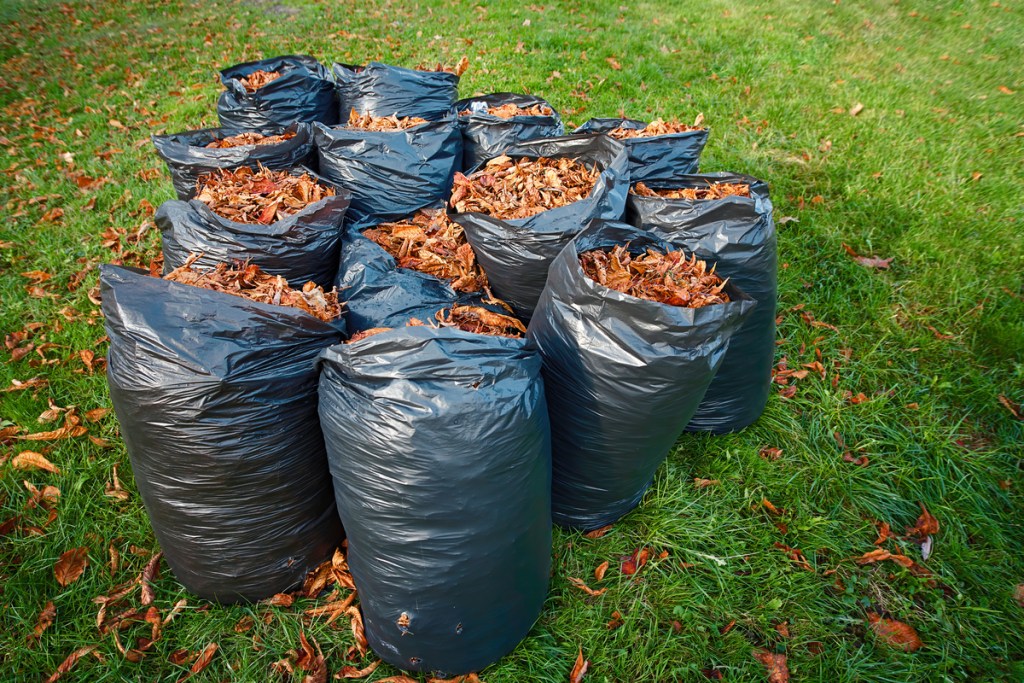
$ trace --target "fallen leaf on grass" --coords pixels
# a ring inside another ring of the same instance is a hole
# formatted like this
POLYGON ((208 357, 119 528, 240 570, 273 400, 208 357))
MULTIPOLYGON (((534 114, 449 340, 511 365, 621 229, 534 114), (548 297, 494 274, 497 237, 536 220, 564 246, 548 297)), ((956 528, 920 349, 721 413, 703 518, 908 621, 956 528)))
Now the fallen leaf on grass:
POLYGON ((813 573, 814 570, 807 560, 802 551, 797 548, 793 548, 779 542, 775 542, 773 546, 782 551, 800 568, 813 573))
POLYGON ((65 424, 59 429, 43 432, 29 434, 17 437, 22 440, 33 440, 37 441, 48 440, 60 440, 68 438, 81 436, 87 433, 87 429, 80 425, 80 418, 72 412, 65 413, 65 424))
POLYGON ((155 598, 155 592, 152 583, 159 578, 159 564, 162 557, 162 551, 153 555, 147 563, 140 577, 141 587, 141 601, 142 605, 151 605, 155 598))
POLYGON ((613 525, 607 525, 587 532, 582 535, 587 538, 592 539, 600 538, 607 534, 613 527, 613 525))
POLYGON ((24 381, 12 380, 11 385, 1 390, 5 393, 9 392, 26 390, 27 389, 38 389, 48 385, 48 380, 41 377, 34 377, 24 381))
POLYGON ((789 679, 789 673, 786 654, 772 653, 762 649, 754 650, 754 657, 766 668, 768 676, 769 683, 788 683, 789 679))
POLYGON ((117 464, 114 464, 112 470, 112 482, 108 482, 105 486, 105 496, 123 501, 129 499, 129 493, 122 488, 118 477, 117 468, 117 464))
POLYGON ((849 114, 854 117, 858 116, 865 108, 862 103, 857 103, 849 110, 849 114))
POLYGON ((380 679, 375 683, 420 683, 416 679, 403 675, 398 675, 380 679))
POLYGON ((570 683, 579 683, 583 678, 587 672, 590 662, 584 659, 581 646, 578 651, 579 652, 569 678, 570 683))
POLYGON ((605 60, 613 70, 621 70, 621 66, 619 62, 613 57, 609 57, 605 60))
POLYGON ((595 578, 599 581, 603 580, 606 572, 610 565, 609 561, 605 561, 595 568, 594 574, 595 578))
POLYGON ((852 257, 854 261, 861 265, 871 268, 880 269, 889 269, 893 258, 883 259, 875 257, 868 257, 859 255, 856 251, 844 243, 842 245, 845 251, 852 257))
POLYGON ((623 621, 621 613, 617 611, 613 611, 611 616, 612 618, 608 623, 607 621, 606 628, 609 630, 613 630, 618 628, 623 625, 624 621, 623 621))
POLYGON ((82 574, 88 565, 88 549, 85 547, 77 547, 63 553, 53 567, 54 576, 61 587, 65 587, 79 578, 82 574))
POLYGON ((60 469, 41 454, 33 451, 23 451, 16 456, 11 460, 11 464, 14 468, 23 470, 28 469, 41 469, 56 474, 60 474, 60 469))
POLYGON ((345 611, 351 618, 351 629, 356 642, 356 646, 360 655, 364 656, 367 648, 368 642, 366 638, 362 616, 358 607, 352 606, 345 611))
POLYGON ((308 674, 303 678, 304 683, 324 683, 328 677, 328 673, 325 658, 318 643, 313 639, 312 646, 302 630, 300 632, 300 642, 301 650, 297 652, 296 665, 308 674))
POLYGON ((632 575, 638 572, 647 562, 650 556, 650 550, 647 546, 635 550, 633 554, 623 557, 620 565, 620 569, 623 574, 632 575))
POLYGON ((999 403, 1009 410, 1015 419, 1024 421, 1024 411, 1019 403, 1015 403, 1005 396, 1001 394, 998 397, 999 403))
POLYGON ((375 670, 381 664, 382 660, 377 660, 361 670, 353 666, 345 666, 333 677, 336 679, 354 679, 363 678, 367 676, 375 670))
POLYGON ((914 628, 909 625, 899 621, 882 617, 875 613, 868 611, 867 616, 871 630, 875 633, 876 637, 888 646, 908 652, 913 652, 922 647, 923 643, 914 628))
POLYGON ((997 87, 999 91, 1004 94, 1011 95, 1015 93, 1015 91, 1004 85, 1001 85, 997 87))
POLYGON ((939 525, 938 521, 925 507, 923 503, 919 503, 922 513, 917 520, 914 526, 908 528, 904 538, 910 540, 920 543, 923 543, 928 537, 938 533, 939 529, 939 525))
POLYGON ((878 538, 874 541, 873 545, 880 545, 890 538, 895 538, 895 535, 891 531, 890 525, 886 522, 878 523, 878 538))
POLYGON ((28 646, 30 647, 42 636, 43 632, 47 629, 54 623, 56 616, 56 610, 53 601, 48 601, 38 616, 36 624, 33 629, 33 633, 28 638, 28 646))
POLYGON ((587 593, 588 595, 596 597, 601 595, 607 591, 607 587, 597 590, 590 588, 582 579, 574 577, 568 577, 568 579, 573 585, 587 593))
POLYGON ((714 480, 710 479, 698 478, 694 477, 694 486, 699 489, 703 489, 720 484, 720 481, 716 479, 714 480))
POLYGON ((54 683, 59 680, 62 676, 70 671, 77 663, 80 659, 91 652, 96 649, 97 645, 92 645, 76 649, 60 664, 55 672, 47 679, 45 683, 54 683))
POLYGON ((278 593, 259 602, 261 604, 280 607, 290 607, 294 602, 294 596, 284 593, 278 593))
POLYGON ((1017 603, 1020 607, 1024 608, 1024 584, 1019 584, 1015 586, 1014 594, 1014 598, 1017 603))
POLYGON ((178 679, 178 683, 180 683, 192 677, 193 675, 202 671, 210 664, 219 646, 217 643, 211 643, 204 648, 190 668, 188 673, 178 679))
POLYGON ((783 454, 783 450, 776 447, 765 447, 760 449, 759 453, 760 457, 767 459, 765 460, 773 461, 778 460, 783 454))

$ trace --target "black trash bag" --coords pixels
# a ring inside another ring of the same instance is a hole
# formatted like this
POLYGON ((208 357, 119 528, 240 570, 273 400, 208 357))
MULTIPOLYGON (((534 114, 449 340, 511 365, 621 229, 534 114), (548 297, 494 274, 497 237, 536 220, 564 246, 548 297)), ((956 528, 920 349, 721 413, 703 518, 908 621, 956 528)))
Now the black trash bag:
POLYGON ((320 413, 338 505, 348 538, 348 563, 357 588, 369 645, 384 660, 402 669, 460 674, 479 670, 511 651, 539 617, 548 587, 551 548, 549 427, 538 354, 525 340, 474 334, 451 328, 410 327, 386 331, 351 344, 334 346, 321 354, 320 413))
POLYGON ((352 194, 351 221, 396 219, 408 215, 418 208, 447 197, 462 154, 462 137, 453 115, 440 120, 421 124, 408 129, 382 132, 314 125, 314 138, 318 153, 320 173, 326 178, 348 189, 352 194))
POLYGON ((775 345, 777 286, 777 248, 772 205, 767 184, 751 176, 727 173, 682 176, 670 182, 650 182, 651 189, 703 187, 713 183, 740 183, 750 185, 751 197, 733 196, 718 200, 692 200, 628 195, 629 222, 688 252, 695 252, 699 258, 716 264, 716 272, 729 279, 757 302, 757 307, 740 329, 733 335, 725 359, 686 430, 722 433, 739 430, 756 421, 765 408, 771 388, 775 345))
POLYGON ((332 69, 336 81, 339 104, 339 120, 345 122, 353 109, 358 113, 379 116, 419 117, 429 120, 439 120, 449 115, 456 100, 459 77, 448 72, 423 71, 373 62, 363 66, 334 63, 332 69))
POLYGON ((463 169, 472 169, 489 159, 498 156, 509 147, 520 142, 564 135, 564 127, 560 115, 548 101, 536 96, 503 92, 463 99, 455 103, 463 136, 463 169), (487 113, 488 108, 512 103, 523 108, 540 105, 550 108, 553 114, 545 116, 532 116, 520 115, 505 119, 487 113))
MULTIPOLYGON (((698 172, 699 160, 708 138, 709 129, 645 138, 633 138, 621 140, 628 150, 630 178, 632 182, 664 179, 669 180, 684 174, 692 174, 698 172)), ((640 129, 646 127, 647 123, 639 120, 624 118, 593 118, 572 132, 595 134, 606 133, 617 128, 640 129)))
POLYGON ((480 213, 450 213, 451 218, 462 225, 496 296, 507 302, 522 321, 528 322, 544 288, 549 265, 565 246, 594 218, 620 220, 625 212, 625 196, 629 186, 626 151, 621 144, 606 136, 584 136, 577 135, 531 141, 513 146, 504 153, 511 157, 572 157, 587 165, 595 164, 602 172, 593 190, 585 199, 521 219, 503 220, 480 213))
POLYGON ((177 578, 192 594, 226 603, 260 600, 299 584, 309 570, 330 557, 343 535, 334 501, 317 411, 318 372, 314 361, 321 350, 343 338, 343 321, 325 323, 296 309, 253 302, 243 298, 148 276, 141 271, 105 265, 101 269, 102 307, 110 340, 107 376, 113 404, 143 502, 168 563, 177 578))
POLYGON ((319 183, 335 188, 336 194, 306 207, 300 211, 269 225, 241 223, 220 216, 199 200, 168 200, 159 207, 153 220, 161 231, 165 274, 184 264, 192 253, 203 254, 195 263, 199 268, 209 268, 223 262, 250 261, 269 274, 283 276, 291 285, 300 287, 310 280, 323 287, 333 286, 337 271, 344 219, 350 202, 350 195, 346 190, 317 176, 306 169, 294 169, 293 174, 308 173, 319 183))
POLYGON ((218 149, 205 147, 211 142, 235 135, 243 131, 221 128, 197 130, 165 135, 152 135, 151 139, 158 153, 166 164, 171 175, 173 185, 179 199, 188 200, 195 196, 197 179, 203 175, 223 169, 233 169, 245 166, 256 169, 260 164, 272 170, 284 170, 300 166, 308 166, 316 160, 310 126, 305 123, 297 123, 266 133, 275 135, 295 132, 295 137, 278 143, 242 146, 218 149))
POLYGON ((361 233, 377 224, 381 221, 371 221, 363 223, 347 222, 343 233, 340 264, 336 285, 341 296, 346 302, 346 316, 350 330, 359 331, 377 327, 403 327, 411 317, 425 322, 430 321, 438 310, 452 306, 460 300, 460 294, 452 289, 449 282, 424 272, 399 267, 392 255, 361 233))
POLYGON ((691 418, 726 353, 729 339, 756 304, 732 284, 725 286, 732 302, 693 309, 678 307, 634 297, 598 284, 585 274, 578 260, 581 252, 629 243, 630 252, 641 253, 648 248, 666 251, 672 248, 667 242, 622 223, 596 221, 567 246, 552 265, 546 287, 529 327, 528 338, 538 345, 543 361, 545 384, 552 430, 553 490, 552 495, 553 519, 559 525, 587 530, 610 524, 634 508, 650 485, 656 471, 691 418))
POLYGON ((218 98, 217 111, 222 128, 260 131, 277 129, 298 122, 321 122, 331 126, 338 122, 338 110, 334 83, 327 68, 312 57, 304 55, 287 55, 235 65, 221 71, 221 80, 226 89, 218 98), (281 76, 250 94, 239 80, 258 70, 281 72, 281 76))

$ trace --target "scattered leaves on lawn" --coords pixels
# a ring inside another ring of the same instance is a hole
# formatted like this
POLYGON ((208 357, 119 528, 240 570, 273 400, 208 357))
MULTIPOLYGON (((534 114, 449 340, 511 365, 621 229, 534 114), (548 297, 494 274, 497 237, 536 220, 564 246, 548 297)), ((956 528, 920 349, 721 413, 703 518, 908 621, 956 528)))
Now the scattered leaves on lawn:
POLYGON ((570 673, 569 680, 570 683, 580 683, 589 669, 590 662, 584 658, 582 651, 582 647, 579 647, 578 654, 573 667, 570 673))
POLYGON ((427 123, 426 119, 418 117, 406 117, 400 118, 396 115, 381 117, 374 116, 370 114, 358 114, 355 109, 351 109, 346 127, 350 129, 362 130, 370 132, 386 132, 404 130, 427 123))
POLYGON ((416 70, 428 72, 444 72, 451 73, 457 76, 461 77, 469 67, 469 57, 463 56, 454 66, 450 65, 446 65, 440 62, 433 65, 422 63, 415 67, 416 70))
POLYGON ((643 128, 637 129, 619 127, 606 132, 609 136, 618 139, 646 138, 704 130, 703 121, 703 114, 699 114, 692 126, 680 122, 676 120, 665 121, 659 118, 652 121, 643 128))
POLYGON ((501 219, 515 219, 529 217, 546 210, 566 205, 584 198, 591 192, 600 174, 597 168, 589 169, 583 164, 571 158, 512 158, 503 155, 488 161, 485 167, 468 176, 459 172, 455 174, 450 206, 460 213, 480 212, 501 219))
POLYGON ((267 274, 254 264, 238 264, 234 268, 223 262, 214 268, 205 270, 193 269, 193 265, 200 255, 193 254, 178 268, 163 276, 166 280, 231 294, 262 303, 298 308, 323 321, 330 321, 342 314, 336 290, 327 292, 311 281, 306 283, 301 290, 291 288, 283 277, 267 274))
POLYGON ((591 596, 596 597, 601 595, 607 591, 607 588, 596 590, 588 586, 582 579, 574 577, 568 577, 568 580, 575 586, 591 596))
POLYGON ((220 149, 252 145, 260 145, 277 144, 294 138, 297 134, 293 131, 289 131, 279 135, 266 135, 256 132, 244 132, 234 135, 214 140, 204 146, 207 148, 220 149))
POLYGON ((460 292, 478 292, 487 286, 487 279, 476 260, 475 253, 466 238, 462 227, 449 219, 444 209, 422 209, 406 220, 380 224, 361 233, 366 237, 383 248, 395 259, 398 266, 430 274, 443 279, 449 280, 453 289, 460 292))
POLYGON ((88 565, 88 549, 85 547, 77 547, 63 553, 54 565, 53 570, 54 575, 58 583, 62 588, 74 582, 80 577, 88 565))
POLYGON ((16 469, 24 470, 29 469, 38 469, 47 471, 56 474, 60 474, 60 469, 40 453, 32 451, 22 451, 11 460, 11 465, 16 469))
POLYGON ((769 683, 788 683, 789 679, 789 673, 786 654, 774 653, 769 652, 763 649, 758 649, 753 652, 755 658, 766 668, 769 683))
POLYGON ((274 171, 260 165, 257 171, 244 166, 230 171, 226 169, 201 176, 197 182, 197 192, 195 199, 204 203, 216 214, 232 221, 248 224, 261 224, 268 225, 300 211, 306 207, 336 194, 333 188, 318 183, 309 174, 293 175, 286 171, 274 171))
POLYGON ((81 418, 73 411, 70 410, 64 414, 64 424, 61 428, 54 430, 29 434, 17 437, 20 439, 27 440, 39 441, 50 440, 61 440, 81 436, 87 433, 87 428, 80 424, 81 418))
POLYGON ((277 71, 268 71, 262 70, 257 70, 238 80, 248 93, 252 93, 281 77, 281 73, 277 71))
POLYGON ((652 189, 642 182, 638 182, 630 189, 633 194, 643 197, 661 197, 670 199, 701 200, 719 200, 731 196, 750 197, 749 185, 738 183, 711 183, 707 186, 701 187, 670 189, 652 189))
POLYGON ((892 261, 895 259, 891 257, 886 259, 874 257, 861 256, 851 247, 844 243, 841 245, 848 254, 852 257, 855 262, 866 267, 885 270, 889 269, 892 261))
POLYGON ((909 652, 914 652, 924 645, 915 629, 906 623, 883 617, 873 612, 869 611, 867 615, 870 627, 880 641, 891 647, 909 652))
POLYGON ((636 297, 680 307, 695 308, 728 302, 730 297, 722 291, 726 284, 705 261, 698 260, 694 252, 688 260, 683 251, 670 251, 662 253, 649 249, 645 253, 634 257, 625 246, 617 245, 609 250, 597 249, 580 254, 580 264, 585 274, 592 280, 617 291, 636 297))
POLYGON ((59 665, 57 669, 44 683, 55 683, 67 673, 73 669, 80 659, 91 652, 96 649, 97 645, 91 645, 76 649, 59 665))

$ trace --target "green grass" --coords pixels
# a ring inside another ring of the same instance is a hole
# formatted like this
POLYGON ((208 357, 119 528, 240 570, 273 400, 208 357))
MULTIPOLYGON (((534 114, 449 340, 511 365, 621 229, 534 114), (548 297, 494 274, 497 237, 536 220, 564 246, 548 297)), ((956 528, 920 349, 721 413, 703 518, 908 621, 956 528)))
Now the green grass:
MULTIPOLYGON (((38 375, 50 380, 41 390, 1 393, 2 420, 34 430, 48 400, 83 411, 110 404, 102 372, 88 374, 76 353, 85 348, 104 356, 102 321, 87 296, 101 261, 139 262, 159 248, 154 229, 119 257, 101 243, 108 227, 134 234, 145 221, 143 199, 155 206, 172 196, 171 182, 147 140, 149 133, 215 126, 216 68, 259 57, 298 51, 350 64, 374 58, 401 64, 471 56, 461 92, 530 91, 546 96, 576 125, 591 116, 690 117, 702 110, 713 130, 702 168, 747 172, 770 181, 778 215, 799 218, 780 227, 780 311, 797 306, 839 329, 811 327, 794 311, 782 316, 778 354, 797 367, 821 351, 828 378, 807 377, 792 400, 774 397, 759 423, 731 436, 684 435, 641 506, 600 540, 556 531, 551 596, 532 634, 510 655, 482 673, 487 683, 566 680, 579 646, 592 664, 585 681, 690 681, 714 666, 728 680, 765 680, 755 647, 786 651, 794 681, 1024 681, 1024 609, 1013 601, 1014 585, 1024 582, 1021 457, 1024 428, 996 399, 1024 400, 1024 126, 1024 12, 1016 2, 734 2, 618 3, 551 1, 541 5, 513 2, 239 2, 185 3, 9 2, 0 7, 0 119, 3 219, 0 225, 0 330, 8 335, 39 321, 33 343, 54 345, 0 365, 0 387, 38 375), (871 549, 877 519, 900 533, 919 515, 919 500, 941 521, 926 581, 893 564, 859 567, 849 560, 871 549), (912 655, 887 649, 866 628, 869 609, 914 625, 926 646, 912 655), (617 571, 619 557, 644 544, 669 554, 630 578, 617 571), (862 253, 895 258, 890 271, 870 272, 844 254, 843 242, 862 253), (44 298, 29 296, 23 271, 51 272, 44 298), (82 191, 68 176, 69 154, 75 170, 110 182, 82 191), (801 570, 774 543, 801 548, 816 572, 801 570), (863 468, 844 461, 833 434, 871 461, 863 468), (609 589, 594 599, 568 584, 572 575, 609 589), (764 497, 786 510, 784 535, 760 504, 764 497), (591 573, 605 559, 613 566, 599 585, 591 573), (776 462, 758 456, 765 445, 784 449, 776 462), (719 485, 698 491, 694 476, 721 480, 719 485), (90 267, 80 288, 67 289, 73 274, 90 267), (39 219, 56 206, 65 212, 56 223, 39 219), (857 406, 843 398, 846 391, 871 397, 857 406), (605 628, 614 610, 623 615, 620 629, 605 628), (788 639, 773 627, 788 621, 788 639)), ((185 670, 166 662, 171 651, 219 642, 220 650, 198 681, 273 679, 268 667, 297 645, 301 628, 318 640, 335 672, 352 641, 347 624, 302 623, 300 608, 220 607, 190 597, 165 569, 155 603, 162 611, 186 597, 189 604, 142 663, 129 663, 96 628, 93 598, 139 573, 155 544, 111 415, 88 429, 111 443, 106 449, 84 438, 3 446, 0 462, 0 522, 18 513, 41 530, 0 539, 0 681, 40 681, 77 647, 98 643, 67 681, 175 681, 185 670), (66 548, 88 546, 91 564, 80 580, 61 590, 51 567, 66 548), (21 481, 61 488, 57 519, 48 525, 45 509, 22 510, 29 495, 21 481), (15 470, 5 461, 25 448, 44 451, 62 473, 15 470), (57 605, 57 621, 31 649, 25 640, 48 599, 57 605), (125 503, 103 496, 114 463, 132 496, 125 503), (111 544, 120 550, 123 565, 112 577, 105 565, 111 544), (246 614, 256 617, 257 629, 239 635, 231 627, 246 614)), ((382 666, 369 681, 398 673, 382 666)), ((126 646, 145 629, 125 632, 126 646)))

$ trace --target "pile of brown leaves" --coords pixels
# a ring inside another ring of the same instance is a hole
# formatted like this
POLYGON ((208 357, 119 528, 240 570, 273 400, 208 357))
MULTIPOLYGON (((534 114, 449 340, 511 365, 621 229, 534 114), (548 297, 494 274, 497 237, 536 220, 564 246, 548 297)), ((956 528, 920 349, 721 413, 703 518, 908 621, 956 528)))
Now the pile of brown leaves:
MULTIPOLYGON (((209 270, 196 270, 191 267, 200 255, 194 254, 181 266, 162 277, 167 280, 227 293, 262 303, 298 308, 323 321, 329 321, 342 314, 336 291, 325 292, 323 288, 309 281, 299 290, 291 288, 284 278, 267 274, 254 264, 238 264, 235 268, 223 263, 209 270)), ((151 271, 151 275, 159 277, 159 271, 151 271)))
POLYGON ((433 65, 423 63, 416 66, 414 70, 430 72, 448 72, 460 77, 469 68, 469 57, 463 56, 455 66, 449 66, 439 62, 433 65))
POLYGON ((380 224, 363 232, 364 236, 376 243, 394 257, 399 267, 420 271, 451 281, 452 288, 461 292, 479 292, 487 285, 486 276, 476 262, 475 253, 467 241, 461 226, 449 220, 443 208, 419 211, 407 220, 380 224))
POLYGON ((641 129, 630 129, 621 127, 611 130, 607 134, 616 139, 648 138, 658 136, 704 130, 703 121, 703 114, 699 114, 692 126, 673 120, 667 122, 659 118, 652 121, 641 129))
POLYGON ((642 182, 638 182, 632 189, 633 194, 644 197, 660 197, 672 199, 701 200, 717 200, 732 196, 750 197, 750 185, 739 183, 714 183, 706 187, 671 189, 652 189, 642 182))
POLYGON ((259 145, 276 144, 293 138, 297 135, 293 130, 279 135, 269 135, 269 136, 254 132, 245 132, 215 140, 204 146, 207 148, 219 149, 250 145, 259 145))
MULTIPOLYGON (((554 113, 550 107, 542 104, 536 104, 524 108, 512 103, 507 103, 499 106, 489 107, 486 111, 487 114, 504 119, 508 119, 518 116, 552 116, 554 113)), ((465 116, 471 115, 478 112, 468 109, 460 112, 460 115, 465 116)))
POLYGON ((225 218, 238 222, 252 224, 271 224, 329 196, 335 195, 335 189, 320 184, 307 174, 292 176, 286 171, 272 171, 260 165, 257 172, 245 166, 234 170, 223 170, 200 177, 197 183, 196 199, 208 205, 212 211, 225 218))
POLYGON ((384 117, 378 117, 367 114, 360 115, 352 108, 346 128, 378 132, 384 132, 408 129, 428 122, 427 120, 419 117, 406 117, 400 118, 396 115, 384 117))
POLYGON ((580 255, 580 263, 587 276, 603 285, 629 295, 675 306, 694 308, 729 302, 729 297, 722 291, 726 283, 714 272, 714 268, 708 269, 706 262, 697 259, 695 254, 688 260, 682 251, 672 251, 661 253, 648 249, 645 254, 633 257, 625 246, 615 246, 609 251, 600 249, 588 251, 580 255))
POLYGON ((247 92, 252 93, 280 77, 281 73, 277 71, 273 71, 257 70, 239 80, 247 92))
POLYGON ((459 213, 480 212, 501 219, 513 219, 524 218, 583 199, 591 192, 600 175, 598 168, 589 169, 579 161, 568 158, 511 158, 504 155, 488 161, 485 167, 467 177, 461 173, 456 173, 450 205, 459 213))
MULTIPOLYGON (((479 306, 456 305, 451 308, 438 311, 435 315, 436 321, 435 327, 454 327, 468 332, 492 336, 501 336, 513 338, 522 338, 526 332, 526 326, 516 318, 509 315, 500 314, 479 306)), ((346 343, 353 343, 392 329, 387 327, 377 327, 354 333, 346 343)), ((424 322, 413 317, 407 322, 408 327, 424 326, 424 322)), ((497 299, 491 299, 490 302, 498 304, 507 308, 507 304, 497 299)))

